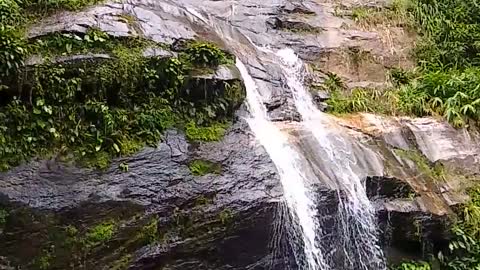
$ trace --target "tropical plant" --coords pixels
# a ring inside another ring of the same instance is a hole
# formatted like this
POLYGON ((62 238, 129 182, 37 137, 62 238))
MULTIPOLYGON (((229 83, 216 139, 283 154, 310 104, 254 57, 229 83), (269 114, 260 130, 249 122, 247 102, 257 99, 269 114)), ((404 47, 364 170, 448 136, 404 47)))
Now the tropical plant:
POLYGON ((429 263, 425 262, 405 262, 395 267, 391 268, 391 270, 430 270, 432 269, 429 263))

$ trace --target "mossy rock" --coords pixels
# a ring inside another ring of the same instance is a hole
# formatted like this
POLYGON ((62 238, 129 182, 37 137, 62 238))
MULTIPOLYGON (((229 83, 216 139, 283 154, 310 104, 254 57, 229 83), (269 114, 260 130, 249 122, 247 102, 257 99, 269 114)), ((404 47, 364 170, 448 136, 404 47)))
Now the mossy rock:
POLYGON ((185 129, 190 141, 213 141, 221 139, 236 110, 245 99, 245 90, 236 76, 225 80, 217 77, 203 78, 192 78, 191 71, 202 69, 215 70, 218 65, 232 64, 233 57, 211 43, 201 42, 190 42, 176 52, 158 55, 144 54, 145 50, 155 48, 168 53, 172 49, 167 46, 136 38, 113 38, 98 30, 92 30, 84 34, 54 34, 31 41, 36 53, 43 57, 9 75, 5 91, 1 92, 2 101, 0 105, 0 170, 6 170, 34 157, 52 157, 77 162, 85 166, 106 169, 112 158, 130 155, 146 145, 157 145, 166 129, 174 127, 185 129))
POLYGON ((75 209, 58 212, 42 211, 14 205, 3 206, 10 212, 5 221, 3 233, 0 233, 0 256, 6 256, 12 264, 23 269, 70 269, 84 266, 88 269, 98 269, 99 265, 105 266, 111 265, 113 269, 126 269, 132 256, 133 252, 144 246, 155 243, 159 238, 156 216, 145 215, 143 207, 130 203, 111 202, 100 204, 85 204, 75 209))
POLYGON ((221 164, 220 163, 212 162, 212 161, 197 159, 199 160, 194 160, 189 163, 189 168, 192 174, 197 176, 201 176, 212 173, 215 174, 220 174, 222 170, 221 164))

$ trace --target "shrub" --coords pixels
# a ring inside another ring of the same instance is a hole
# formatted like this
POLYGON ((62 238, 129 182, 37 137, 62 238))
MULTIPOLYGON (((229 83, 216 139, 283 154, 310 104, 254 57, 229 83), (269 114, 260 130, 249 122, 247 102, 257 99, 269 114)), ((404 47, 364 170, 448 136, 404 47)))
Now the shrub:
POLYGON ((186 52, 189 57, 191 62, 196 65, 208 67, 212 67, 220 65, 231 61, 223 51, 213 44, 209 43, 201 42, 195 42, 188 44, 186 52))
MULTIPOLYGON (((399 4, 404 7, 395 7, 391 10, 409 10, 415 19, 421 38, 415 49, 419 68, 412 72, 395 69, 390 70, 390 76, 395 86, 400 88, 395 91, 387 91, 387 96, 355 90, 349 95, 337 93, 330 102, 334 112, 347 112, 368 111, 411 114, 419 116, 434 115, 440 115, 457 127, 468 125, 471 120, 478 121, 480 117, 480 28, 480 6, 473 0, 443 0, 437 1, 422 0, 414 2, 399 4), (384 105, 391 106, 388 110, 384 105)), ((363 17, 369 13, 359 12, 356 17, 363 17)))
POLYGON ((453 239, 449 244, 447 252, 439 254, 439 258, 442 263, 444 268, 448 270, 465 270, 480 269, 480 188, 476 187, 469 192, 471 199, 463 208, 459 215, 457 222, 452 230, 454 237, 453 239))
POLYGON ((405 262, 403 263, 402 263, 396 267, 391 268, 391 270, 430 270, 432 269, 428 263, 426 262, 405 262))
POLYGON ((23 59, 27 54, 27 50, 25 42, 20 35, 14 28, 10 26, 0 25, 0 78, 5 78, 14 74, 23 64, 23 59))

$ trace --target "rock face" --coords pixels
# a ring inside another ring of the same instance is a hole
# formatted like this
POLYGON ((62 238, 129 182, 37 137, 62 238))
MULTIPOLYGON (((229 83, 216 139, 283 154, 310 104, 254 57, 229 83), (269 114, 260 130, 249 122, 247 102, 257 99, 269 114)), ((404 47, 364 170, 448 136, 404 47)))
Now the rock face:
POLYGON ((348 119, 339 119, 338 122, 349 129, 351 135, 368 140, 368 145, 380 156, 385 168, 381 176, 367 178, 367 193, 377 206, 379 217, 385 243, 391 247, 388 253, 392 262, 397 262, 402 258, 431 252, 435 253, 446 246, 450 237, 450 233, 452 208, 467 201, 466 189, 478 185, 478 167, 472 164, 478 164, 479 151, 478 146, 479 133, 475 130, 457 130, 446 123, 430 118, 413 119, 408 117, 400 118, 389 118, 366 114, 362 114, 348 119))
MULTIPOLYGON (((465 189, 479 184, 476 162, 479 153, 477 141, 480 135, 474 130, 457 130, 446 123, 430 118, 414 119, 406 117, 402 118, 384 117, 368 114, 362 114, 343 118, 329 116, 328 130, 324 131, 325 139, 331 138, 332 148, 340 152, 347 150, 351 168, 357 176, 365 180, 365 188, 367 195, 376 208, 382 243, 390 262, 396 263, 405 258, 421 259, 422 254, 435 253, 445 247, 450 237, 451 220, 449 216, 453 213, 452 209, 468 200, 465 189)), ((335 224, 338 204, 330 192, 337 189, 336 174, 329 168, 337 168, 338 164, 324 158, 327 154, 317 144, 308 130, 299 123, 281 124, 281 128, 289 134, 291 143, 308 158, 309 166, 324 188, 319 191, 318 209, 327 224, 335 224)), ((324 242, 339 243, 338 237, 331 236, 322 238, 324 242)), ((346 196, 339 189, 339 196, 346 196)))
MULTIPOLYGON (((196 145, 189 144, 182 135, 174 131, 167 133, 164 141, 155 149, 146 149, 134 157, 117 161, 128 164, 129 172, 120 172, 116 163, 105 173, 82 170, 51 161, 41 161, 19 167, 0 176, 1 205, 10 211, 0 235, 2 255, 14 255, 11 264, 26 269, 36 269, 47 253, 51 267, 65 270, 68 264, 81 265, 87 269, 108 269, 127 255, 132 269, 156 269, 161 266, 170 269, 199 269, 235 269, 256 269, 270 263, 269 256, 273 256, 268 248, 271 237, 271 226, 280 202, 281 192, 275 170, 264 150, 254 143, 248 133, 243 132, 246 123, 240 122, 233 126, 222 142, 196 145), (85 234, 87 239, 92 226, 110 220, 116 221, 114 236, 94 248, 88 249, 88 258, 76 262, 77 250, 49 250, 49 246, 64 247, 68 237, 52 238, 51 234, 60 233, 54 230, 74 225, 80 238, 85 234), (158 230, 158 244, 142 249, 121 237, 135 238, 138 222, 148 216, 156 217, 154 232, 158 230), (221 163, 221 173, 193 176, 188 166, 191 161, 199 159, 221 163), (30 238, 31 249, 22 249, 21 239, 30 238), (71 253, 72 258, 56 258, 61 252, 71 253), (116 247, 118 252, 108 255, 112 247, 116 247), (36 224, 41 221, 48 224, 36 224)), ((280 264, 276 269, 286 269, 280 264)))
MULTIPOLYGON (((148 148, 130 158, 116 160, 106 172, 98 172, 74 167, 52 160, 34 161, 0 175, 0 269, 241 269, 296 269, 291 260, 292 249, 278 231, 277 215, 283 215, 282 192, 276 170, 264 149, 258 145, 245 122, 239 118, 222 141, 214 143, 191 143, 176 131, 168 132, 157 148, 148 148), (189 167, 195 159, 220 164, 221 172, 197 175, 189 167), (120 164, 128 164, 128 172, 119 169, 120 164)), ((335 16, 336 4, 313 1, 212 1, 201 0, 159 1, 136 0, 125 3, 110 3, 90 8, 82 12, 58 14, 29 29, 29 37, 33 39, 55 32, 85 33, 90 28, 98 28, 115 37, 142 36, 174 47, 189 39, 205 39, 213 41, 230 50, 245 64, 259 88, 271 118, 290 131, 292 140, 310 156, 318 155, 309 145, 308 136, 293 123, 301 118, 292 105, 292 94, 285 86, 282 74, 271 55, 251 43, 279 48, 292 47, 312 68, 312 83, 321 82, 329 71, 339 73, 351 87, 376 85, 380 88, 387 84, 386 71, 391 66, 410 64, 403 49, 410 38, 400 27, 393 27, 393 40, 384 40, 378 29, 362 29, 346 16, 335 16), (359 61, 358 55, 369 55, 359 61)), ((385 248, 392 247, 398 250, 388 253, 393 260, 398 251, 417 253, 422 250, 421 242, 426 240, 436 249, 448 239, 447 229, 450 206, 464 202, 466 198, 463 192, 478 172, 478 137, 474 131, 456 130, 444 123, 431 119, 385 118, 369 115, 362 115, 346 119, 334 119, 333 133, 341 139, 348 135, 358 141, 352 144, 366 183, 367 194, 377 207, 385 248)), ((326 224, 333 223, 338 200, 330 183, 320 183, 318 205, 326 224)), ((211 74, 196 74, 199 84, 191 84, 192 89, 206 81, 239 79, 238 71, 232 67, 222 66, 211 74)), ((98 54, 54 59, 59 62, 99 60, 109 56, 98 54)), ((170 52, 154 49, 144 51, 144 56, 171 57, 170 52)), ((319 91, 315 96, 318 107, 324 108, 328 95, 319 91)), ((41 59, 32 58, 27 64, 37 65, 41 59)))

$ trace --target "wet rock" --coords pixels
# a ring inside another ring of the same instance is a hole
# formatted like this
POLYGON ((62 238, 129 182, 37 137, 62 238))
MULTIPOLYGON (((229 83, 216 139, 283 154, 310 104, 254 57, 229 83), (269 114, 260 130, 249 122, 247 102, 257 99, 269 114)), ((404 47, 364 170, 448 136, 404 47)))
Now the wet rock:
POLYGON ((210 229, 207 233, 196 239, 189 239, 169 244, 169 246, 161 245, 150 248, 140 252, 139 257, 131 267, 131 269, 154 269, 153 267, 163 266, 169 269, 206 269, 252 269, 265 267, 269 263, 267 259, 273 259, 273 269, 285 269, 286 265, 282 263, 278 264, 279 258, 275 258, 275 254, 265 254, 265 247, 272 241, 270 231, 272 230, 268 224, 272 224, 277 210, 274 208, 270 210, 268 204, 259 208, 253 208, 236 217, 226 225, 228 230, 237 231, 236 235, 229 235, 224 231, 217 231, 210 229))
POLYGON ((326 101, 329 99, 330 99, 330 93, 326 91, 322 90, 314 90, 316 91, 312 94, 313 100, 313 101, 319 110, 323 112, 327 111, 329 107, 326 101))
POLYGON ((282 21, 277 17, 271 17, 266 20, 266 24, 272 29, 281 29, 282 25, 282 21))
POLYGON ((75 13, 69 12, 63 12, 47 19, 29 29, 28 34, 28 38, 35 38, 58 32, 72 32, 85 34, 91 28, 97 28, 115 37, 142 36, 149 38, 157 42, 170 44, 179 39, 194 39, 197 35, 194 30, 179 17, 173 17, 172 14, 180 15, 185 14, 181 8, 165 3, 159 3, 153 12, 146 1, 133 1, 129 3, 108 3, 102 6, 95 6, 84 11, 75 13), (124 19, 125 15, 135 18, 134 26, 124 19))
MULTIPOLYGON (((237 122, 221 142, 190 145, 180 133, 173 131, 167 133, 164 141, 155 149, 146 149, 132 157, 118 160, 104 173, 76 168, 52 161, 33 162, 16 168, 9 172, 0 174, 1 207, 6 207, 13 213, 20 213, 16 205, 22 205, 41 221, 42 227, 15 225, 16 219, 8 218, 4 236, 11 235, 8 241, 1 241, 0 256, 12 256, 5 251, 15 248, 32 253, 16 253, 14 266, 21 265, 25 266, 43 256, 42 250, 50 241, 42 237, 25 241, 11 233, 14 226, 18 233, 26 236, 56 228, 63 228, 69 225, 78 226, 79 234, 85 236, 93 225, 112 219, 119 221, 118 228, 136 228, 138 234, 141 227, 133 216, 144 213, 153 214, 157 221, 158 235, 163 237, 162 242, 147 244, 143 249, 139 242, 134 245, 127 241, 135 237, 123 229, 116 231, 119 235, 111 239, 123 239, 127 242, 112 242, 94 251, 86 262, 93 269, 102 269, 128 255, 133 269, 154 269, 167 265, 173 269, 191 269, 200 267, 193 262, 201 262, 205 269, 247 269, 251 267, 263 267, 272 262, 264 259, 274 256, 268 246, 272 236, 271 227, 282 193, 274 167, 265 151, 252 141, 245 122, 237 122), (196 177, 189 171, 188 162, 194 159, 203 159, 221 163, 222 173, 196 177), (124 245, 129 254, 111 253, 107 246, 118 247, 124 245), (123 172, 117 167, 121 162, 129 165, 129 172, 123 172), (32 247, 28 249, 21 249, 19 240, 32 247)), ((62 261, 53 260, 50 264, 59 266, 75 260, 75 256, 60 256, 62 261)), ((282 261, 278 261, 279 266, 275 269, 286 269, 282 261)), ((56 251, 49 251, 55 258, 56 251)), ((65 248, 63 252, 75 252, 65 248)))
POLYGON ((269 117, 270 115, 270 120, 274 122, 291 121, 300 122, 302 118, 300 114, 296 111, 292 110, 293 111, 275 110, 271 112, 270 111, 269 117))
POLYGON ((327 91, 322 90, 318 90, 313 93, 313 97, 315 101, 324 102, 322 101, 327 101, 331 97, 329 92, 327 91))
POLYGON ((288 19, 281 18, 277 17, 274 17, 267 19, 266 23, 270 28, 278 30, 284 30, 293 32, 304 33, 317 33, 321 32, 321 29, 311 25, 305 22, 288 19))
POLYGON ((307 7, 302 4, 303 3, 291 2, 287 2, 281 9, 282 12, 288 13, 292 13, 309 15, 313 15, 316 13, 307 7))
POLYGON ((412 187, 407 183, 399 179, 388 177, 381 177, 375 176, 373 177, 367 177, 366 182, 366 191, 367 195, 370 199, 389 198, 387 199, 404 198, 408 198, 416 195, 416 194, 412 187))
POLYGON ((6 257, 0 256, 0 270, 15 270, 15 269, 10 263, 6 257))
POLYGON ((268 111, 271 111, 279 108, 286 103, 286 97, 280 96, 276 96, 278 97, 273 97, 268 103, 264 103, 268 111))
POLYGON ((324 112, 328 111, 329 107, 329 105, 325 102, 316 102, 316 105, 318 109, 319 110, 323 112, 324 112))
POLYGON ((219 65, 213 74, 204 74, 196 75, 192 76, 195 78, 206 79, 210 79, 226 81, 235 80, 240 80, 241 76, 238 70, 235 66, 231 65, 219 65))
POLYGON ((390 263, 395 264, 405 260, 405 258, 409 258, 413 260, 422 260, 424 254, 436 254, 447 246, 452 236, 450 232, 451 220, 446 216, 442 216, 430 215, 420 211, 403 212, 387 211, 379 212, 379 225, 382 232, 382 237, 381 242, 390 247, 385 250, 390 263))

